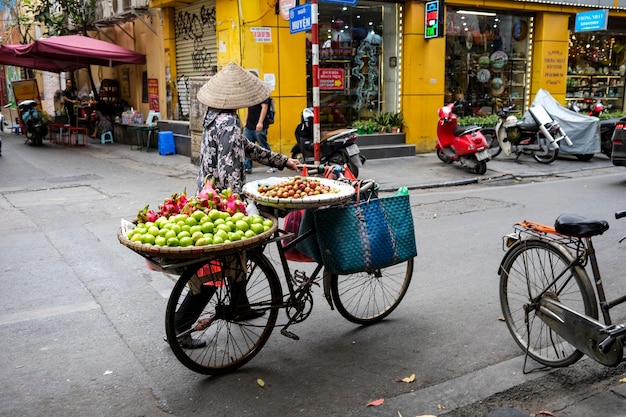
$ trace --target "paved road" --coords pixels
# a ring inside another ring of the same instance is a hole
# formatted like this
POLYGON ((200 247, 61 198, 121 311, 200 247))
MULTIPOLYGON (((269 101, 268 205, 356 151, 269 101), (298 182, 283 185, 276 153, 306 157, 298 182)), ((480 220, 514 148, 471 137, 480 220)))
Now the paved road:
MULTIPOLYGON (((122 218, 131 218, 141 206, 193 185, 197 169, 186 157, 131 150, 127 145, 94 145, 84 150, 47 145, 42 148, 25 147, 21 138, 5 134, 0 167, 0 261, 3 266, 0 282, 0 355, 1 416, 168 415, 326 415, 349 416, 434 414, 483 415, 505 405, 498 399, 510 397, 510 404, 519 406, 519 395, 504 396, 502 392, 528 386, 535 379, 546 382, 546 373, 521 376, 519 352, 501 326, 480 326, 481 317, 497 315, 497 290, 492 272, 487 279, 471 271, 482 271, 494 261, 485 255, 465 267, 467 276, 457 273, 463 267, 459 260, 441 261, 445 248, 461 253, 483 242, 480 252, 500 254, 498 224, 538 205, 533 187, 522 187, 511 193, 507 184, 547 183, 547 194, 568 193, 568 204, 587 195, 577 191, 566 191, 565 183, 587 188, 587 178, 609 176, 613 189, 625 185, 626 173, 601 155, 586 163, 565 158, 543 166, 530 159, 499 158, 490 162, 487 174, 479 178, 454 165, 444 166, 433 153, 398 159, 367 161, 361 176, 376 179, 389 193, 404 185, 412 189, 418 233, 420 271, 410 294, 397 313, 381 326, 355 328, 328 309, 323 298, 316 299, 315 315, 296 330, 305 340, 296 343, 274 335, 266 348, 240 372, 220 378, 206 378, 185 370, 162 341, 164 306, 173 281, 162 274, 148 272, 137 256, 117 243, 112 234, 122 218), (488 346, 476 345, 472 337, 482 331, 491 334, 488 346), (395 380, 416 371, 418 381, 406 387, 395 380), (479 219, 483 210, 491 215, 489 224, 467 223, 471 219, 479 219), (364 407, 365 402, 382 397, 387 399, 382 407, 364 407), (479 306, 467 307, 468 298, 482 301, 479 306), (263 390, 256 383, 257 377, 267 381, 263 390), (480 410, 480 402, 491 406, 480 410), (497 186, 486 191, 485 184, 497 186)), ((577 388, 586 382, 615 381, 623 367, 611 373, 584 363, 559 377, 577 388)), ((582 404, 593 399, 609 405, 606 391, 584 391, 570 404, 582 404)), ((256 166, 250 180, 266 177, 265 169, 256 166)), ((609 388, 619 393, 620 385, 614 382, 609 388)), ((607 209, 622 200, 606 201, 607 209)), ((593 189, 606 186, 598 181, 593 189)), ((546 204, 545 211, 557 210, 546 204)))

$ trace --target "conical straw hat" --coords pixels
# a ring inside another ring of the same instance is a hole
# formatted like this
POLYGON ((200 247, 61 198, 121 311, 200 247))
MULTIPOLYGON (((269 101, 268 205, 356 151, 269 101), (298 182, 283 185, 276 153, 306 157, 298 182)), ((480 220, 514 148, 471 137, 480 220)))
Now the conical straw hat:
POLYGON ((221 109, 239 109, 259 104, 268 98, 271 93, 270 87, 263 81, 248 71, 245 70, 236 64, 232 62, 223 68, 204 85, 199 90, 197 96, 200 102, 212 108, 221 109))

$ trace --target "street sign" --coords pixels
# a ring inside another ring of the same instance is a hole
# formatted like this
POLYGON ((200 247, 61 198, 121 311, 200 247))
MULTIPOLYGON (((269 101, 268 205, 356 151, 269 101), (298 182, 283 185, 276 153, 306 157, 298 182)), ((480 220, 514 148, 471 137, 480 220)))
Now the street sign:
POLYGON ((577 13, 575 21, 575 32, 597 31, 602 30, 606 30, 607 28, 609 14, 609 10, 602 9, 600 10, 594 10, 586 12, 577 13))
POLYGON ((311 4, 304 4, 304 5, 292 8, 289 10, 290 22, 290 33, 292 34, 313 29, 312 28, 311 9, 311 4))
POLYGON ((357 0, 319 0, 322 2, 334 3, 351 5, 355 5, 357 4, 357 0))

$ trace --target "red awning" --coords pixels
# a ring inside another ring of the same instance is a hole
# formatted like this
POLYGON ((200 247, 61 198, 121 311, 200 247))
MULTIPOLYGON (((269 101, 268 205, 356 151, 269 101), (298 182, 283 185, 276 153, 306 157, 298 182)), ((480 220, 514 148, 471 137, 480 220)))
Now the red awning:
POLYGON ((85 66, 81 65, 76 65, 75 63, 45 58, 36 58, 25 56, 17 56, 15 48, 23 45, 0 45, 0 65, 8 65, 25 68, 29 68, 59 73, 60 72, 71 71, 85 66))
POLYGON ((136 52, 112 43, 79 35, 69 35, 47 38, 41 38, 30 44, 24 45, 3 45, 0 49, 0 63, 4 64, 55 72, 68 71, 80 68, 85 68, 91 65, 108 66, 114 66, 124 64, 138 64, 142 65, 146 63, 145 55, 136 52))

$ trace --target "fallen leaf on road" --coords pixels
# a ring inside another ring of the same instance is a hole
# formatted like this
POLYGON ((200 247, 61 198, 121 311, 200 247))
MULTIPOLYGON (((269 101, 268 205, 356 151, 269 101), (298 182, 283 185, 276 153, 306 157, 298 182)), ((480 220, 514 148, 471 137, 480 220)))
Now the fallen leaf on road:
POLYGON ((398 417, 403 417, 399 410, 396 412, 398 413, 398 417))
POLYGON ((381 399, 374 400, 367 404, 367 406, 378 406, 383 404, 384 402, 384 398, 379 398, 381 399))
POLYGON ((626 383, 626 378, 623 378, 618 381, 621 383, 626 383))
POLYGON ((437 407, 438 409, 442 410, 446 409, 446 407, 440 404, 438 404, 437 407))
POLYGON ((539 411, 539 412, 533 415, 534 417, 544 415, 550 416, 554 416, 554 414, 548 411, 539 411))
POLYGON ((257 379, 257 383, 260 387, 264 388, 265 384, 265 383, 262 379, 258 378, 260 379, 257 379))
POLYGON ((501 316, 497 318, 499 319, 497 320, 501 321, 505 321, 505 318, 502 316, 501 316))
POLYGON ((415 374, 412 374, 408 377, 402 378, 400 382, 411 383, 415 381, 415 374))

